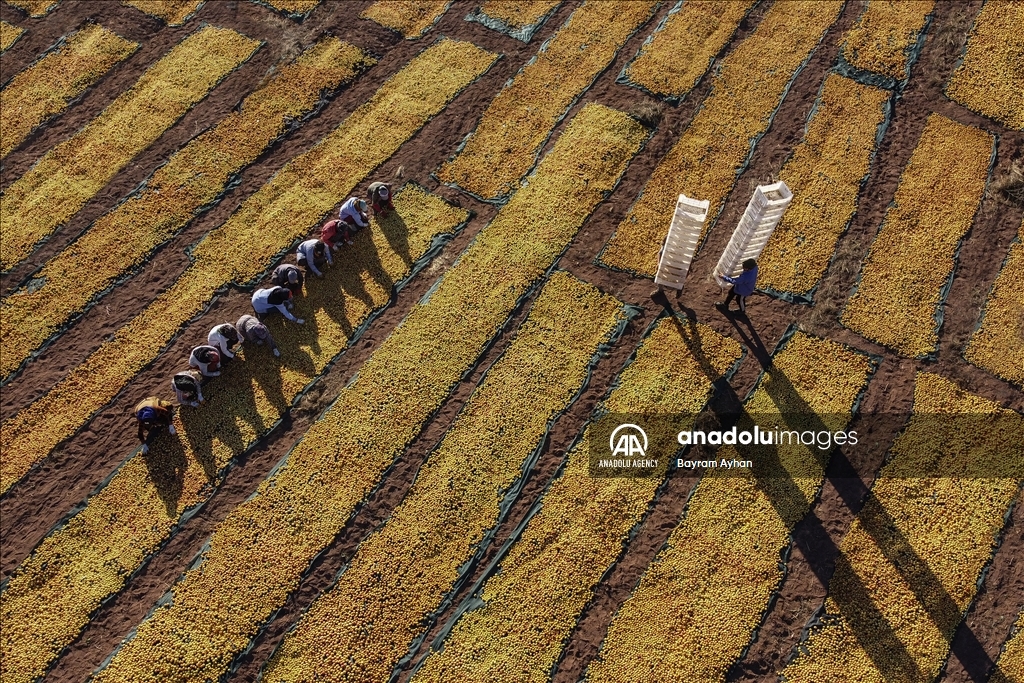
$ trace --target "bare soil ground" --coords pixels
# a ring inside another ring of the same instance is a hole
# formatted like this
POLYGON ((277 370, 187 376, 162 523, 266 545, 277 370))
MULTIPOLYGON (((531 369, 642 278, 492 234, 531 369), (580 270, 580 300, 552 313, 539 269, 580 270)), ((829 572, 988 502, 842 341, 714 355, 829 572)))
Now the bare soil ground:
MULTIPOLYGON (((412 179, 475 213, 465 230, 406 288, 273 433, 241 457, 211 501, 173 536, 119 595, 106 604, 48 675, 46 681, 83 681, 171 586, 217 525, 240 502, 247 498, 415 303, 496 212, 496 208, 439 184, 430 175, 472 129, 491 99, 579 4, 565 1, 528 45, 463 19, 477 3, 460 1, 420 40, 409 40, 357 16, 369 1, 324 2, 300 22, 246 0, 209 1, 184 27, 174 27, 115 1, 64 0, 46 17, 34 18, 0 3, 0 18, 29 30, 1 59, 0 82, 4 82, 89 17, 142 45, 64 113, 35 133, 2 163, 0 189, 6 188, 46 152, 94 117, 164 52, 203 22, 231 28, 267 44, 121 173, 30 258, 0 278, 0 291, 7 295, 194 136, 221 119, 280 61, 292 58, 327 31, 374 53, 381 61, 332 100, 320 114, 268 150, 242 174, 240 184, 163 248, 137 273, 104 297, 3 389, 0 405, 5 420, 38 398, 172 283, 189 263, 184 249, 222 222, 288 160, 311 147, 437 35, 455 36, 502 54, 503 58, 361 185, 383 177, 412 179)), ((1005 406, 1024 412, 1021 390, 963 361, 962 352, 1021 220, 1021 210, 986 198, 961 249, 935 361, 909 361, 841 327, 837 318, 928 116, 933 111, 999 135, 997 174, 1024 152, 1024 137, 949 101, 941 92, 981 1, 938 4, 924 49, 900 98, 861 195, 858 211, 812 308, 757 295, 748 302, 749 325, 714 309, 718 288, 703 285, 745 206, 751 186, 777 172, 802 135, 804 124, 825 74, 834 65, 842 37, 863 9, 862 0, 852 0, 797 78, 731 196, 692 268, 691 282, 681 299, 656 297, 653 282, 594 265, 595 258, 659 162, 691 120, 710 88, 707 74, 682 103, 667 106, 650 142, 630 165, 619 187, 589 218, 559 265, 642 311, 594 373, 586 392, 556 424, 534 472, 479 567, 485 567, 552 478, 568 447, 648 327, 669 306, 743 342, 751 351, 717 401, 739 402, 754 385, 764 360, 792 322, 883 358, 862 402, 863 411, 908 410, 916 371, 935 371, 1005 406), (958 46, 934 39, 938 32, 962 37, 958 46)), ((130 407, 165 383, 214 322, 235 319, 250 308, 246 291, 226 291, 111 403, 0 499, 0 575, 7 578, 52 528, 131 453, 135 445, 130 407)), ((807 518, 794 530, 786 577, 747 654, 731 669, 729 681, 775 681, 825 595, 841 540, 860 507, 882 460, 834 452, 826 483, 807 518)), ((422 461, 445 432, 487 367, 498 357, 527 309, 527 304, 473 373, 457 390, 313 568, 275 620, 261 634, 231 680, 254 681, 268 655, 318 593, 327 587, 361 542, 402 499, 422 461)), ((1024 513, 1018 505, 973 606, 957 632, 942 681, 984 681, 1016 615, 1024 606, 1024 513)), ((554 680, 577 681, 596 654, 612 617, 678 521, 696 478, 672 476, 612 572, 606 578, 571 636, 554 680)), ((567 115, 566 122, 585 103, 598 102, 627 111, 657 100, 615 79, 673 3, 664 3, 567 115)), ((748 16, 724 54, 753 30, 769 3, 764 1, 748 16)))

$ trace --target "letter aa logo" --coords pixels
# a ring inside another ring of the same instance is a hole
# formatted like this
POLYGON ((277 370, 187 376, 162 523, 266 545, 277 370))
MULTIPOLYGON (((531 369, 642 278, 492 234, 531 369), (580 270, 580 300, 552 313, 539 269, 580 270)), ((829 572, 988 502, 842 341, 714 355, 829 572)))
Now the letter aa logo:
POLYGON ((619 426, 613 430, 609 439, 609 446, 613 457, 620 456, 627 458, 638 457, 644 457, 648 446, 648 437, 642 428, 634 424, 627 423, 619 426), (636 433, 623 432, 623 430, 630 430, 636 433), (623 433, 616 439, 620 432, 623 433))

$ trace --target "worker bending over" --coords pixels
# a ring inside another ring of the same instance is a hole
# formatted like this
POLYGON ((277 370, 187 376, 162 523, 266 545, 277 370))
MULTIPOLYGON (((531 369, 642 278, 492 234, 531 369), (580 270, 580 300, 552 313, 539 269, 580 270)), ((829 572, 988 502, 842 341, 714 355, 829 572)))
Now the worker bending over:
POLYGON ((208 341, 209 345, 217 349, 222 357, 229 359, 234 358, 235 354, 232 349, 239 344, 240 339, 236 329, 231 323, 223 323, 214 327, 208 334, 208 341))
POLYGON ((244 343, 253 343, 257 345, 262 345, 267 342, 275 357, 280 357, 280 352, 268 328, 254 316, 248 315, 242 315, 236 324, 236 327, 244 343))
POLYGON ((135 407, 134 414, 138 424, 137 434, 142 446, 141 450, 144 455, 149 453, 148 443, 150 435, 157 432, 166 427, 170 435, 175 435, 176 431, 172 423, 173 417, 173 411, 170 403, 156 397, 148 397, 139 402, 135 407))
POLYGON ((331 250, 323 240, 315 238, 304 241, 299 244, 296 255, 298 265, 308 270, 318 277, 322 277, 323 273, 319 270, 318 265, 326 261, 328 265, 333 265, 333 260, 331 254, 331 250))
POLYGON ((189 366, 199 370, 203 377, 214 377, 220 375, 220 353, 215 347, 208 345, 202 345, 194 348, 190 356, 189 361, 189 366))
POLYGON ((257 318, 261 323, 268 314, 276 310, 289 320, 301 324, 305 323, 303 319, 295 317, 288 309, 291 302, 292 292, 284 287, 276 286, 271 288, 258 289, 254 293, 251 300, 257 318))
POLYGON ((296 265, 290 264, 281 264, 275 268, 272 274, 271 281, 273 285, 284 287, 288 289, 292 292, 293 297, 299 296, 302 292, 304 278, 301 271, 296 265))
POLYGON ((374 215, 379 217, 386 216, 389 212, 394 210, 392 195, 392 190, 390 185, 382 182, 374 182, 368 188, 368 194, 374 215))
POLYGON ((192 407, 196 407, 205 400, 201 391, 201 376, 195 371, 190 370, 177 373, 172 377, 172 386, 175 392, 179 405, 186 405, 192 407))

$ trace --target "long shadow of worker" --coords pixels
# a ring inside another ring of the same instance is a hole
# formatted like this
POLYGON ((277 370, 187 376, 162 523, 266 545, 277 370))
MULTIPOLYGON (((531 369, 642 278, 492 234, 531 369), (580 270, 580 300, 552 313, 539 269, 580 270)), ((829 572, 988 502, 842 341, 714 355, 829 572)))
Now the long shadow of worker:
POLYGON ((178 517, 178 507, 183 489, 184 474, 188 464, 184 447, 178 436, 171 436, 165 429, 149 438, 149 454, 139 454, 146 466, 149 477, 166 509, 167 515, 173 519, 178 517))
POLYGON ((769 368, 772 363, 772 358, 749 318, 745 313, 728 311, 720 309, 721 313, 724 315, 740 336, 741 340, 751 351, 763 369, 769 368))
POLYGON ((208 380, 204 387, 205 402, 197 408, 182 408, 179 412, 185 436, 194 455, 209 482, 215 482, 218 472, 231 460, 243 452, 250 444, 252 437, 242 433, 239 420, 248 423, 257 436, 263 434, 268 428, 259 412, 251 385, 249 370, 241 359, 235 359, 223 371, 221 376, 208 380), (219 442, 227 452, 215 453, 215 442, 219 442))
POLYGON ((395 210, 382 217, 378 217, 377 220, 383 234, 391 248, 402 260, 407 267, 411 266, 413 261, 408 240, 408 227, 403 217, 395 210))
MULTIPOLYGON (((312 374, 313 368, 313 362, 309 355, 298 348, 287 348, 283 350, 281 357, 274 357, 270 349, 265 346, 246 349, 246 365, 253 380, 258 384, 264 395, 279 416, 283 416, 290 406, 290 399, 285 393, 283 382, 282 365, 281 361, 288 359, 287 363, 294 363, 308 369, 307 376, 312 374)), ((307 325, 316 323, 307 319, 307 325)), ((263 431, 270 428, 266 426, 263 431)))
MULTIPOLYGON (((861 646, 886 680, 922 680, 923 674, 892 626, 875 604, 874 597, 847 558, 833 542, 818 520, 811 523, 811 533, 794 535, 793 541, 810 563, 820 582, 828 587, 830 596, 861 646), (827 562, 812 560, 823 555, 835 559, 834 572, 827 562)), ((941 633, 951 636, 960 619, 960 609, 927 563, 919 556, 881 503, 865 490, 866 499, 859 515, 860 523, 886 558, 899 572, 941 633)), ((783 456, 791 468, 796 464, 792 452, 784 457, 777 445, 759 446, 752 456, 755 481, 790 529, 810 511, 813 501, 800 487, 783 464, 783 456)), ((768 369, 759 386, 766 391, 778 410, 787 430, 835 431, 836 425, 827 426, 802 398, 787 376, 777 366, 768 369)), ((819 471, 826 471, 831 451, 812 448, 809 456, 815 459, 819 471)), ((840 469, 849 462, 839 449, 834 448, 840 469)), ((975 636, 971 632, 968 646, 983 652, 975 636)), ((978 662, 974 668, 983 672, 991 666, 990 662, 978 662)), ((740 418, 749 426, 753 419, 746 414, 740 418)), ((861 501, 846 500, 853 510, 861 501)), ((810 463, 804 460, 802 470, 811 471, 810 463)), ((973 680, 981 682, 981 676, 972 675, 973 680)), ((824 621, 836 617, 826 614, 824 621)))

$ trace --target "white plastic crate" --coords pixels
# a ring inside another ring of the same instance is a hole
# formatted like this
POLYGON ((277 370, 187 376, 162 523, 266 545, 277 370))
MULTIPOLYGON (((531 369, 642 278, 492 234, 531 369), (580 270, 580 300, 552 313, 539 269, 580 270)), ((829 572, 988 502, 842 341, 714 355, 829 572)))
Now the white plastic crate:
POLYGON ((742 271, 742 262, 748 259, 757 259, 793 198, 792 192, 784 182, 780 181, 769 185, 761 185, 756 188, 735 230, 714 271, 717 283, 724 288, 730 286, 717 275, 738 276, 742 271))
POLYGON ((654 283, 681 290, 697 247, 709 208, 709 201, 700 201, 680 194, 673 216, 669 231, 662 249, 654 283))

